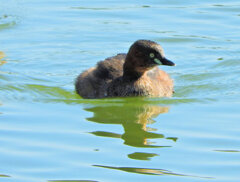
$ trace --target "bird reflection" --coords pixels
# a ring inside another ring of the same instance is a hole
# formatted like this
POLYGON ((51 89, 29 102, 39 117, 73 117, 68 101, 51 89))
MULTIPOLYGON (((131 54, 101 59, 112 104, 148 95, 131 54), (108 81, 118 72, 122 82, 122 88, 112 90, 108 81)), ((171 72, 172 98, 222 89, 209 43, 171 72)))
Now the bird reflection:
POLYGON ((97 165, 93 165, 94 167, 98 167, 110 169, 123 171, 125 172, 141 174, 150 175, 163 175, 180 176, 191 177, 205 179, 215 179, 212 177, 199 176, 183 174, 177 173, 167 170, 162 169, 146 168, 129 167, 117 167, 111 166, 97 165))
POLYGON ((181 174, 174 173, 174 172, 162 169, 158 169, 144 168, 128 167, 116 167, 110 166, 96 165, 92 165, 95 167, 99 167, 111 169, 124 171, 126 172, 142 174, 153 175, 166 175, 183 176, 195 177, 197 176, 193 176, 181 174))
POLYGON ((5 177, 3 178, 7 177, 11 177, 8 175, 0 174, 0 177, 5 177))
MULTIPOLYGON (((150 139, 157 139, 159 138, 176 141, 178 139, 175 137, 166 137, 162 134, 155 132, 158 130, 147 126, 155 122, 153 118, 157 117, 160 114, 167 113, 169 109, 168 107, 164 107, 156 105, 142 104, 135 104, 127 102, 122 103, 113 104, 90 107, 84 109, 88 111, 93 112, 93 117, 87 119, 87 120, 99 123, 106 124, 121 124, 124 129, 124 134, 119 134, 107 131, 95 131, 91 133, 97 136, 117 138, 120 138, 124 140, 124 144, 135 147, 172 147, 167 145, 157 145, 150 139)), ((136 155, 130 155, 131 156, 138 156, 136 155)), ((153 154, 149 155, 152 156, 153 154)))

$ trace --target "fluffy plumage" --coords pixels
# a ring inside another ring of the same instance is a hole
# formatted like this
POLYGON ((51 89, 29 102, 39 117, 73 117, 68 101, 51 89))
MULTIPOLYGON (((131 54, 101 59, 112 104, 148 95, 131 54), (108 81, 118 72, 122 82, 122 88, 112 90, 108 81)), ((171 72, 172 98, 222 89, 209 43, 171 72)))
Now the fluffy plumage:
POLYGON ((164 55, 162 47, 158 44, 152 41, 146 40, 138 40, 131 46, 127 54, 120 54, 106 59, 97 63, 96 67, 93 67, 85 71, 78 76, 75 83, 75 88, 77 93, 84 98, 93 98, 116 97, 136 96, 167 97, 171 96, 173 92, 173 82, 169 75, 163 71, 158 68, 157 65, 165 65, 174 66, 174 63, 166 59, 164 55))

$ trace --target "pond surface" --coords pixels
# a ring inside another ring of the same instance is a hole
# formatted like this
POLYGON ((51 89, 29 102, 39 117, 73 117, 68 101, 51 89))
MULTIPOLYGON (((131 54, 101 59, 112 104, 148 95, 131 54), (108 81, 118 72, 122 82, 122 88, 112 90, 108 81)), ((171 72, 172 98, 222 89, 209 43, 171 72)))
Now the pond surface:
POLYGON ((0 0, 0 181, 5 182, 89 181, 108 182, 127 181, 202 182, 206 181, 223 182, 239 182, 240 178, 240 52, 240 2, 236 0, 187 1, 163 0, 125 1, 118 2, 111 0, 107 1, 45 0, 40 1, 32 0, 0 0), (126 52, 131 44, 138 39, 148 39, 158 42, 163 46, 166 56, 178 65, 174 67, 161 67, 175 80, 175 95, 171 98, 123 98, 84 100, 74 93, 74 80, 79 73, 107 57, 126 52))

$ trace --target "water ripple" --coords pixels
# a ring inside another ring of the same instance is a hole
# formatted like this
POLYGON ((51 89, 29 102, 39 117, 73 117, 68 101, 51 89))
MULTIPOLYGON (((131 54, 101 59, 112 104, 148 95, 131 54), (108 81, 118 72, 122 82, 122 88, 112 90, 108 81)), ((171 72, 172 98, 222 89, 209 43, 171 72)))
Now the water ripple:
POLYGON ((87 180, 49 180, 49 182, 97 182, 99 181, 87 180))
POLYGON ((119 10, 133 9, 142 8, 149 8, 152 6, 146 5, 141 5, 143 6, 139 6, 125 7, 110 7, 112 8, 104 7, 71 7, 71 9, 86 10, 102 11, 107 11, 112 10, 110 11, 119 10))
POLYGON ((1 174, 0 173, 0 177, 10 177, 12 176, 1 174))
POLYGON ((177 173, 175 173, 171 171, 163 169, 144 168, 128 167, 114 167, 110 166, 96 165, 92 165, 95 167, 100 167, 110 169, 118 170, 126 172, 142 174, 149 175, 167 175, 180 176, 191 177, 202 178, 209 179, 213 179, 215 178, 209 177, 204 177, 189 175, 177 173))
POLYGON ((0 31, 4 29, 7 29, 12 27, 16 25, 17 23, 16 18, 15 16, 7 15, 3 15, 1 16, 0 17, 0 31))

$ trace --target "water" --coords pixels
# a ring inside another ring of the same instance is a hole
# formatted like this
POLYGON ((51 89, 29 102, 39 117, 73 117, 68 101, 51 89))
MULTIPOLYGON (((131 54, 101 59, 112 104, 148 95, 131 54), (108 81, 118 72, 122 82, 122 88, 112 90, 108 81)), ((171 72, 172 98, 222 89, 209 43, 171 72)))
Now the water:
POLYGON ((239 35, 240 29, 240 4, 238 0, 186 1, 120 1, 54 1, 12 0, 6 1, 0 0, 0 158, 0 180, 6 182, 72 181, 136 181, 193 182, 207 181, 222 182, 238 182, 240 178, 239 118, 240 98, 239 79, 240 69, 239 35), (167 57, 176 63, 177 67, 160 67, 171 75, 175 82, 175 95, 171 98, 125 98, 84 100, 75 94, 73 84, 76 77, 80 72, 96 64, 96 62, 110 56, 127 51, 129 47, 135 40, 144 38, 159 42, 164 48, 167 57))

